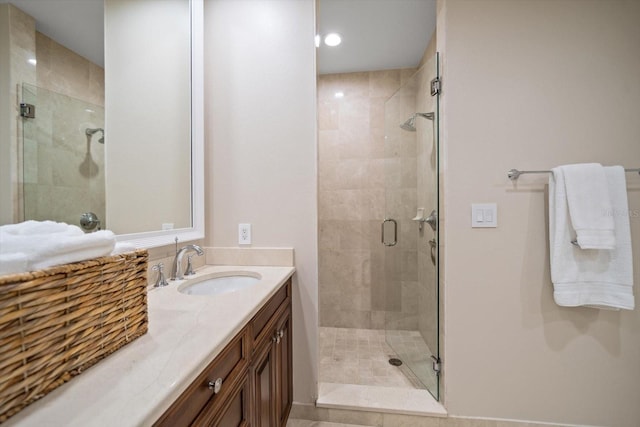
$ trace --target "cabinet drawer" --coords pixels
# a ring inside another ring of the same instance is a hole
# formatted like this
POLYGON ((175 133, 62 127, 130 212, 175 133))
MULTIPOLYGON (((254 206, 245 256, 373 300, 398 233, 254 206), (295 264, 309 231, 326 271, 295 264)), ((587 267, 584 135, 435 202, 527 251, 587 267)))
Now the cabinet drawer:
POLYGON ((252 337, 255 342, 263 331, 269 321, 279 308, 291 295, 291 279, 288 279, 287 281, 254 317, 251 323, 252 337))
POLYGON ((185 426, 190 424, 198 415, 206 405, 210 406, 215 405, 218 400, 225 396, 237 381, 247 366, 248 362, 248 332, 246 328, 236 336, 215 359, 198 377, 153 426, 185 426), (219 378, 222 383, 220 390, 216 393, 215 387, 209 385, 215 383, 219 378))
POLYGON ((224 402, 219 402, 215 405, 212 403, 208 404, 202 412, 194 422, 193 426, 235 427, 242 427, 250 425, 249 414, 250 416, 250 386, 248 373, 246 370, 240 382, 231 392, 224 402))

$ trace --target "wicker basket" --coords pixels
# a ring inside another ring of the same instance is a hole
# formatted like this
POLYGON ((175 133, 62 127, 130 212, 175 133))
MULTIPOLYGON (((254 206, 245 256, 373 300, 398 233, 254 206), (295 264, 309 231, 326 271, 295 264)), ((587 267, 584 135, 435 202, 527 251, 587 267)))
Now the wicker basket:
POLYGON ((148 255, 146 249, 133 252, 53 267, 40 271, 0 276, 0 423, 116 350, 147 332, 148 319, 147 312, 146 274, 148 255))

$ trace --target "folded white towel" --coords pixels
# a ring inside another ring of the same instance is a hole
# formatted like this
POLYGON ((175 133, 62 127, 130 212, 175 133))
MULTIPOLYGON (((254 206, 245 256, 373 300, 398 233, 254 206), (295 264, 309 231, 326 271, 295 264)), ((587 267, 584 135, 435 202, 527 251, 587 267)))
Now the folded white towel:
POLYGON ((634 309, 632 251, 625 175, 623 167, 604 167, 612 206, 608 214, 614 221, 616 247, 612 250, 585 250, 570 243, 574 232, 571 225, 564 176, 555 169, 549 183, 549 227, 551 276, 554 287, 554 299, 559 306, 587 306, 616 309, 634 309))
POLYGON ((22 223, 3 226, 0 226, 0 274, 16 273, 41 269, 56 265, 80 261, 107 255, 113 251, 115 244, 115 236, 111 231, 103 230, 92 233, 84 233, 79 227, 71 225, 49 221, 27 221, 22 223))
POLYGON ((614 227, 614 220, 610 213, 612 208, 607 180, 604 169, 600 164, 590 163, 588 164, 577 164, 561 166, 554 169, 554 173, 560 173, 564 175, 569 210, 572 226, 576 233, 576 240, 581 249, 614 249, 616 245, 614 227))

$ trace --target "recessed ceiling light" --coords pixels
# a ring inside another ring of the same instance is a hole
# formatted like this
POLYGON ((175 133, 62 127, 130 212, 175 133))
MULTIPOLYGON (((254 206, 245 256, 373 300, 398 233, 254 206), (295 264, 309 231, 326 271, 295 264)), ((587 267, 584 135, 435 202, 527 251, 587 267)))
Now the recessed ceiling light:
POLYGON ((314 40, 315 40, 315 44, 316 48, 319 48, 321 43, 321 38, 319 34, 316 34, 314 40))
POLYGON ((342 98, 344 97, 344 93, 340 91, 339 92, 335 92, 334 97, 337 98, 342 98))
POLYGON ((37 64, 37 60, 34 58, 30 58, 32 59, 28 59, 27 62, 33 65, 36 65, 37 64))
POLYGON ((333 47, 338 46, 341 42, 341 36, 337 33, 330 33, 326 35, 324 39, 324 43, 328 46, 333 47))

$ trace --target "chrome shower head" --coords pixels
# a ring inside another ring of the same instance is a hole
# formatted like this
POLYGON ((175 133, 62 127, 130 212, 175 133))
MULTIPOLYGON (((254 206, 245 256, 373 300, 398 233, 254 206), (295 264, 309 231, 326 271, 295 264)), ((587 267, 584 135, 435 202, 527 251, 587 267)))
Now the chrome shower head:
POLYGON ((407 131, 414 132, 416 131, 415 125, 415 115, 411 117, 406 121, 402 124, 401 123, 400 128, 407 131))
POLYGON ((416 117, 422 117, 429 120, 434 120, 435 116, 433 112, 428 112, 430 113, 416 113, 412 115, 409 119, 399 126, 403 129, 407 131, 414 132, 416 131, 415 125, 415 121, 416 117))
POLYGON ((95 133, 100 132, 102 133, 102 137, 98 140, 98 142, 104 144, 104 129, 100 128, 88 128, 85 130, 85 134, 89 137, 93 136, 95 133))

